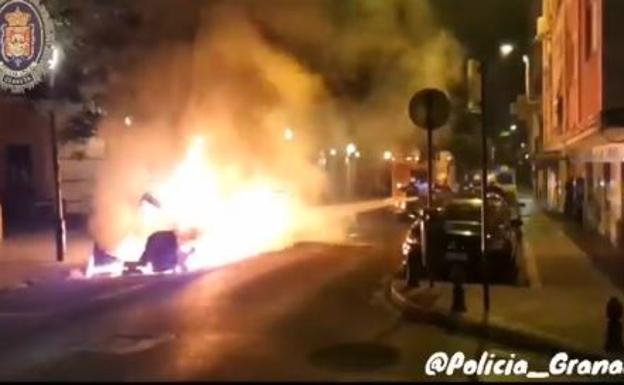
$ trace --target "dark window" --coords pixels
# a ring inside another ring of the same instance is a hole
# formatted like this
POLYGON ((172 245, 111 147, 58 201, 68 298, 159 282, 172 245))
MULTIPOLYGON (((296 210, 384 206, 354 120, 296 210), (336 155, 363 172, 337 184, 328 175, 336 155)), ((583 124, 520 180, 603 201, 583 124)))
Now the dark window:
POLYGON ((7 168, 6 181, 7 189, 18 189, 31 187, 33 176, 33 170, 31 156, 31 150, 29 146, 25 145, 11 145, 6 147, 6 160, 7 168))
POLYGON ((563 97, 559 95, 557 98, 556 103, 556 123, 557 131, 559 134, 563 133, 563 126, 564 112, 563 97))

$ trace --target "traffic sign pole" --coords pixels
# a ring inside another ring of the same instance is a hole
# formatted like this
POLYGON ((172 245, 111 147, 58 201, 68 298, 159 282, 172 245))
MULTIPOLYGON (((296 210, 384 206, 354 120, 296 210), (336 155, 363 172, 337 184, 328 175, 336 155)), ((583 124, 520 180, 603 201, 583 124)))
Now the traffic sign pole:
POLYGON ((485 83, 487 70, 485 61, 482 61, 481 66, 481 117, 482 127, 481 134, 482 156, 481 198, 482 202, 481 217, 481 262, 482 274, 483 296, 483 306, 485 314, 489 313, 490 307, 490 297, 487 254, 487 233, 486 229, 487 211, 487 195, 488 161, 487 138, 487 129, 485 100, 485 83))
POLYGON ((432 114, 431 114, 433 103, 432 95, 428 94, 426 98, 426 112, 427 110, 426 119, 427 142, 428 160, 428 186, 427 205, 427 209, 430 209, 432 206, 433 194, 432 184, 433 186, 432 178, 433 180, 433 129, 432 114))
MULTIPOLYGON (((430 231, 432 216, 433 198, 433 131, 447 123, 450 113, 450 104, 448 98, 444 92, 436 89, 424 89, 415 94, 410 101, 409 108, 409 114, 411 119, 415 125, 424 129, 427 131, 427 162, 428 174, 427 183, 428 187, 427 192, 427 200, 424 219, 421 222, 421 259, 426 267, 430 283, 431 288, 434 284, 434 270, 432 264, 432 260, 430 242, 431 238, 430 231)), ((408 283, 415 281, 414 272, 409 266, 415 266, 415 261, 408 260, 408 283)))
POLYGON ((431 227, 433 199, 433 163, 434 159, 433 154, 433 130, 434 130, 432 118, 433 102, 433 98, 431 94, 428 94, 426 98, 426 109, 427 113, 426 120, 427 131, 428 173, 427 205, 424 225, 425 223, 424 230, 425 236, 423 244, 425 245, 425 253, 427 264, 426 264, 429 277, 429 283, 430 287, 434 287, 434 277, 432 263, 432 259, 430 253, 431 227))

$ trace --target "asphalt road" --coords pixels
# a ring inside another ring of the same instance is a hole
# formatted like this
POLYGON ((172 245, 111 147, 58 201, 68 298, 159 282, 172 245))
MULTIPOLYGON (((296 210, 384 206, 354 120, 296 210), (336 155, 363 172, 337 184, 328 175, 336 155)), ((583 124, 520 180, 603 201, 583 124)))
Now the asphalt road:
POLYGON ((454 335, 431 326, 405 321, 384 297, 384 284, 399 265, 400 242, 406 228, 389 215, 378 212, 360 220, 354 230, 358 235, 349 245, 301 244, 285 250, 260 256, 218 270, 182 276, 131 277, 85 281, 68 281, 53 285, 31 287, 0 296, 0 380, 400 380, 434 380, 424 375, 424 365, 430 353, 462 351, 477 358, 483 349, 503 355, 515 352, 539 367, 547 358, 538 355, 488 343, 468 336, 454 335))

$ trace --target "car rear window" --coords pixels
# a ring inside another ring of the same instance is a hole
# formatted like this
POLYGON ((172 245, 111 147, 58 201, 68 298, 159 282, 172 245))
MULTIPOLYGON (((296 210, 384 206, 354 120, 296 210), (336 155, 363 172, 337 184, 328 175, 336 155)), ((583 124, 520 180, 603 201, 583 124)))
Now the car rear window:
POLYGON ((496 182, 500 184, 513 184, 513 175, 509 173, 500 173, 496 175, 496 182))
POLYGON ((448 220, 465 221, 480 221, 481 209, 480 205, 466 204, 449 204, 446 209, 446 217, 448 220))

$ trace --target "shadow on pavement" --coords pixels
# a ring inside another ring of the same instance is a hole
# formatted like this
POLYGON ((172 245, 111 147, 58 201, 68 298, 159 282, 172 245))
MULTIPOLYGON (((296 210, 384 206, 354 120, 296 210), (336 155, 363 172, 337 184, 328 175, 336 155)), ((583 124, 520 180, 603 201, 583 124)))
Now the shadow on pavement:
POLYGON ((624 290, 624 261, 623 257, 624 251, 610 244, 608 240, 598 233, 579 224, 571 221, 562 215, 550 212, 545 214, 551 219, 561 224, 564 234, 580 249, 589 257, 589 259, 598 270, 609 279, 611 283, 620 289, 624 290))
POLYGON ((352 342, 329 346, 313 352, 309 357, 310 362, 314 365, 318 367, 341 372, 365 372, 372 371, 391 366, 399 362, 400 358, 400 352, 394 347, 374 342, 352 342))

